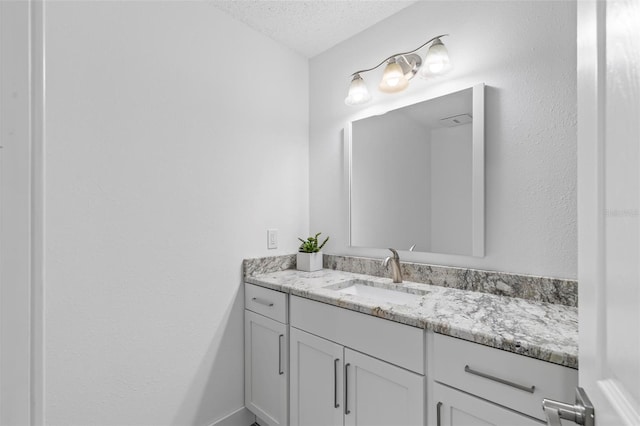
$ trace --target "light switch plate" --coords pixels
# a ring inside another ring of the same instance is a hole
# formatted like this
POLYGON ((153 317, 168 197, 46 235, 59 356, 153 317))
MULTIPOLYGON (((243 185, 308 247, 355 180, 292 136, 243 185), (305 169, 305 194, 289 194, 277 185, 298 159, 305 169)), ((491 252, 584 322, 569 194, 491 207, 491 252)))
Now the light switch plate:
POLYGON ((268 229, 267 232, 267 248, 270 249, 277 249, 278 245, 278 230, 276 229, 268 229))

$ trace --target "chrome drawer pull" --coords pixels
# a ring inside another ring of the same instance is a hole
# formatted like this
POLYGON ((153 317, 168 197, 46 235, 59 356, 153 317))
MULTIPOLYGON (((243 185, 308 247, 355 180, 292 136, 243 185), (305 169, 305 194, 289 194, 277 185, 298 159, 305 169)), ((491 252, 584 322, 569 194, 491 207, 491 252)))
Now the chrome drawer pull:
POLYGON ((338 365, 340 360, 341 359, 337 358, 334 361, 334 408, 338 408, 341 406, 340 405, 337 398, 338 389, 337 391, 338 385, 338 365))
POLYGON ((350 363, 346 363, 344 369, 345 369, 344 392, 345 401, 344 402, 344 414, 347 415, 351 413, 351 412, 348 407, 348 373, 350 365, 350 363))
POLYGON ((284 374, 284 370, 282 367, 282 341, 284 336, 285 335, 281 334, 279 336, 279 356, 278 363, 279 375, 283 375, 284 374))
POLYGON ((437 425, 437 426, 441 426, 441 408, 443 404, 442 402, 438 402, 436 407, 437 425))
POLYGON ((253 297, 252 300, 253 301, 259 304, 264 305, 269 307, 273 307, 274 305, 274 303, 266 300, 255 297, 253 297))
POLYGON ((465 365, 464 370, 465 372, 485 378, 491 380, 513 387, 523 391, 528 392, 533 394, 535 390, 535 386, 531 386, 529 387, 522 385, 509 381, 484 373, 472 369, 467 365, 465 365))

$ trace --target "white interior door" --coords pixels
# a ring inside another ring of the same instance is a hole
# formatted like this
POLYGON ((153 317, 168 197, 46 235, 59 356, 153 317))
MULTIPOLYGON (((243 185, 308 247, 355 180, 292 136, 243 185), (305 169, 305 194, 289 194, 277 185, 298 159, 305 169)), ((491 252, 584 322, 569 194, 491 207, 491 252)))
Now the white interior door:
POLYGON ((32 349, 38 344, 35 333, 32 341, 32 276, 36 266, 32 264, 33 240, 32 180, 33 130, 32 104, 33 86, 31 79, 33 37, 31 1, 0 1, 0 425, 21 425, 36 424, 38 417, 31 414, 32 405, 40 402, 38 389, 39 372, 32 368, 37 360, 32 354, 32 349))
POLYGON ((640 3, 636 0, 579 0, 578 5, 578 216, 579 256, 580 386, 585 389, 595 408, 595 425, 640 425, 640 137, 640 3))

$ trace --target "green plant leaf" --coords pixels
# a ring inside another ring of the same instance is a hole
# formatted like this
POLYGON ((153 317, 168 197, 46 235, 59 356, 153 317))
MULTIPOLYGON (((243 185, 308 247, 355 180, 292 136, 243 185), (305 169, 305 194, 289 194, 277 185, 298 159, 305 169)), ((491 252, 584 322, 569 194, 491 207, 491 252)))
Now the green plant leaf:
POLYGON ((329 236, 323 241, 321 245, 318 245, 318 238, 322 233, 318 233, 313 236, 309 236, 306 241, 299 237, 298 236, 298 240, 302 242, 299 248, 299 252, 310 253, 316 253, 320 251, 324 246, 329 239, 329 236))

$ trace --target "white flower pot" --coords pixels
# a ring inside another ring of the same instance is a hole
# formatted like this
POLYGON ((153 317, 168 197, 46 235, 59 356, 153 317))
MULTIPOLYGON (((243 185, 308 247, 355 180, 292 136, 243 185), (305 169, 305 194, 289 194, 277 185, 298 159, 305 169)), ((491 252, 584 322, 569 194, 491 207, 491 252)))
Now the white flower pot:
POLYGON ((298 252, 296 261, 297 265, 297 270, 309 272, 320 270, 323 268, 323 257, 322 252, 312 253, 306 253, 298 252))

